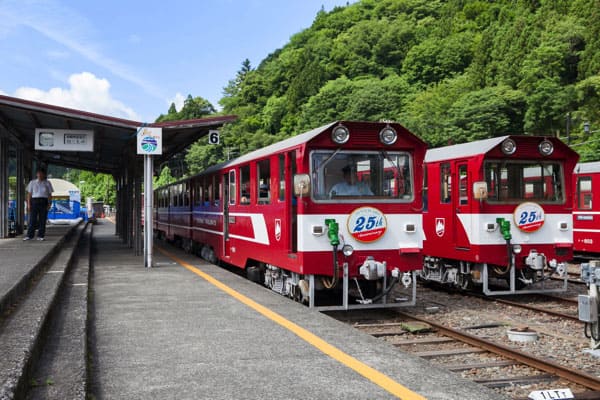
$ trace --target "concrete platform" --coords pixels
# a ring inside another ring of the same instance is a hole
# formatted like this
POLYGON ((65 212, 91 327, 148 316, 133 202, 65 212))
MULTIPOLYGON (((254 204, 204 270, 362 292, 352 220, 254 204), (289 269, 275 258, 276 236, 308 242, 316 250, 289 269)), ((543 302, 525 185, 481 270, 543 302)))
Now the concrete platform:
POLYGON ((158 267, 148 270, 142 268, 142 259, 123 246, 113 234, 114 226, 107 221, 94 229, 95 253, 92 278, 92 374, 91 395, 103 399, 385 399, 401 397, 405 399, 500 399, 494 392, 438 368, 421 359, 402 352, 391 345, 265 289, 241 277, 170 247, 165 247, 180 263, 156 251, 158 267))
POLYGON ((76 226, 60 225, 47 227, 45 241, 39 241, 35 240, 23 242, 23 236, 9 239, 4 239, 0 240, 0 315, 4 314, 5 309, 18 298, 27 287, 31 278, 35 275, 40 267, 59 249, 67 234, 73 230, 76 226))

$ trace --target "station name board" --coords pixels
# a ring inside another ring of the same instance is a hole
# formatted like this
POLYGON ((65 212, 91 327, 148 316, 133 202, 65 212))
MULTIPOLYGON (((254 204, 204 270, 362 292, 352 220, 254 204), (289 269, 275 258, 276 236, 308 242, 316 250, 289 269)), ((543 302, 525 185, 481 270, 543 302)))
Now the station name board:
POLYGON ((91 130, 71 130, 44 128, 37 128, 35 131, 35 150, 56 151, 94 152, 94 132, 91 130))

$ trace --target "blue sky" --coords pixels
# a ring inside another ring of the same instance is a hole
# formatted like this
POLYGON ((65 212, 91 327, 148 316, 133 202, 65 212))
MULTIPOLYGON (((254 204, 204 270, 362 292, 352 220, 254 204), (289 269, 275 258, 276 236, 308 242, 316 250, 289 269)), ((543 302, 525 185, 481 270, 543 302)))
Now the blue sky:
POLYGON ((216 105, 228 80, 234 77, 243 59, 249 58, 254 67, 272 51, 284 45, 292 35, 309 26, 322 5, 327 11, 338 5, 345 5, 348 0, 214 0, 180 1, 148 0, 144 1, 112 0, 95 1, 81 0, 0 0, 0 93, 142 121, 151 121, 166 111, 171 100, 179 104, 188 93, 205 97, 216 105))

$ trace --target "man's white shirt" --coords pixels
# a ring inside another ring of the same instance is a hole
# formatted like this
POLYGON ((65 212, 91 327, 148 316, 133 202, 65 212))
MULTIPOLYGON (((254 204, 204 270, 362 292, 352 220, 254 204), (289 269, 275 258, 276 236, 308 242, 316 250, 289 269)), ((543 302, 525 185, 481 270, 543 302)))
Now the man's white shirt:
POLYGON ((26 191, 31 194, 32 198, 49 198, 54 191, 51 183, 47 180, 41 180, 35 179, 31 180, 27 186, 26 191))

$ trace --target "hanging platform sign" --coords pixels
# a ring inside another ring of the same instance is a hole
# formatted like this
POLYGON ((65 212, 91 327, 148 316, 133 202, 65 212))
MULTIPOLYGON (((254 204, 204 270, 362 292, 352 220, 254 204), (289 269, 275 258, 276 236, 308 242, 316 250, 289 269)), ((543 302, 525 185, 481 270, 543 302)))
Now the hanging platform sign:
POLYGON ((137 131, 137 155, 162 155, 162 128, 139 127, 137 131))
POLYGON ((91 130, 71 130, 44 128, 37 128, 35 131, 35 150, 56 151, 94 152, 94 132, 91 130))

